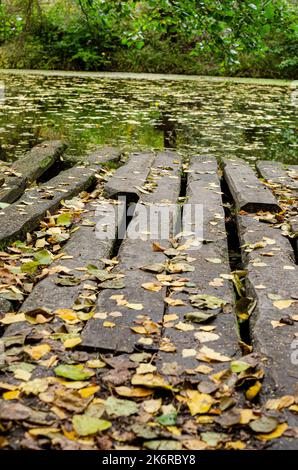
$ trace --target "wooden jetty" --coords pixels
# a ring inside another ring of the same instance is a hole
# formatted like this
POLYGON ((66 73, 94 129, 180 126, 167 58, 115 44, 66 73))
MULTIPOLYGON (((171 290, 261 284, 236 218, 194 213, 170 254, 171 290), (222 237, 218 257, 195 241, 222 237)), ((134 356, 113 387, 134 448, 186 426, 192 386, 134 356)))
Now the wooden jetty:
MULTIPOLYGON (((58 161, 66 148, 62 142, 46 142, 31 150, 22 160, 0 170, 0 202, 4 203, 1 209, 0 242, 3 277, 12 258, 14 267, 10 272, 20 274, 18 266, 20 241, 43 235, 48 226, 44 220, 55 220, 64 203, 83 193, 87 199, 72 222, 65 243, 61 242, 50 263, 36 274, 22 299, 7 296, 7 283, 0 273, 0 318, 3 336, 0 342, 8 352, 8 362, 2 366, 6 379, 0 377, 0 385, 9 381, 15 385, 12 373, 10 348, 16 344, 51 344, 57 358, 44 364, 40 377, 47 377, 46 364, 53 376, 56 364, 62 362, 69 365, 79 362, 83 368, 89 354, 102 365, 92 380, 105 393, 109 391, 131 393, 168 393, 177 400, 184 411, 180 421, 187 420, 188 424, 173 440, 172 428, 148 428, 145 413, 142 426, 129 428, 131 439, 144 442, 144 449, 156 438, 178 442, 176 449, 191 449, 191 444, 202 448, 228 448, 228 437, 219 437, 216 445, 208 444, 205 433, 227 433, 246 438, 248 448, 259 448, 265 443, 275 449, 297 449, 297 389, 298 373, 296 359, 298 346, 297 197, 297 166, 286 167, 277 162, 258 161, 255 170, 242 160, 224 158, 221 162, 209 155, 193 155, 186 163, 177 151, 135 152, 121 160, 122 150, 105 147, 86 157, 84 162, 51 177, 48 170, 58 161), (264 415, 277 423, 272 429, 277 436, 261 438, 248 424, 264 415), (144 227, 144 213, 154 215, 169 228, 166 237, 155 231, 158 225, 144 227), (67 353, 53 341, 65 341, 78 340, 67 353), (111 161, 117 162, 118 168, 107 176, 99 176, 111 161), (195 221, 189 215, 193 209, 198 209, 200 229, 198 236, 195 221), (190 424, 187 406, 196 420, 190 424), (38 182, 47 171, 48 181, 38 182), (35 321, 38 313, 44 321, 35 321)), ((0 399, 0 414, 8 419, 4 399, 0 399)), ((51 400, 40 391, 41 400, 51 400)), ((21 256, 28 259, 28 251, 21 256)))

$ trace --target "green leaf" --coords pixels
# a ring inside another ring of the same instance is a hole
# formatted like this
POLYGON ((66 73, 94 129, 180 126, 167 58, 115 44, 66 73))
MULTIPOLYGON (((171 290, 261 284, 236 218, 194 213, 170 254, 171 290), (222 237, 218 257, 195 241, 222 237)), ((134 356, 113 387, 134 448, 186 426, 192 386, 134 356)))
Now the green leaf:
POLYGON ((22 273, 33 274, 36 272, 39 266, 39 263, 36 261, 30 261, 26 263, 23 263, 21 266, 21 271, 22 273))
POLYGON ((277 427, 278 426, 278 422, 275 418, 263 416, 259 419, 252 421, 249 425, 251 429, 255 432, 260 433, 270 433, 274 431, 277 427))
POLYGON ((109 421, 96 418, 86 414, 82 415, 74 415, 72 421, 74 429, 79 436, 86 436, 94 434, 100 431, 104 431, 111 427, 112 423, 109 421))
POLYGON ((106 407, 106 410, 109 415, 122 416, 129 416, 134 414, 137 413, 138 409, 138 405, 134 402, 129 400, 125 400, 119 399, 113 397, 109 397, 106 401, 105 403, 106 407))
POLYGON ((54 369, 56 375, 62 377, 72 380, 76 381, 85 380, 89 379, 95 373, 84 369, 85 368, 81 365, 75 365, 61 364, 54 369))
POLYGON ((165 426, 172 426, 176 424, 177 416, 177 412, 171 412, 173 413, 166 414, 156 418, 156 421, 165 426))
POLYGON ((48 250, 44 249, 43 249, 34 254, 34 257, 36 261, 39 265, 50 265, 52 262, 54 258, 53 256, 48 250))
POLYGON ((57 219, 57 225, 69 227, 72 223, 73 218, 71 213, 64 213, 60 215, 59 216, 57 219))
POLYGON ((237 361, 232 361, 231 364, 231 368, 232 372, 239 373, 248 369, 252 366, 251 365, 243 361, 239 360, 237 361))

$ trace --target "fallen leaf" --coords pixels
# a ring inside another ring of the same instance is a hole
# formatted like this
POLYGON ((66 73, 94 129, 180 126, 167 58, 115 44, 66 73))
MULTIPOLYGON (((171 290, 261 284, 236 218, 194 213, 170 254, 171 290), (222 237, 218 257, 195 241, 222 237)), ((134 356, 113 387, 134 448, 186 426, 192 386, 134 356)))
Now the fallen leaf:
POLYGON ((280 310, 286 309, 290 307, 295 301, 290 299, 288 300, 277 300, 273 302, 273 305, 280 310))
POLYGON ((77 381, 86 380, 90 378, 95 373, 84 369, 85 368, 81 365, 74 365, 62 364, 60 365, 54 369, 56 375, 72 380, 77 381))
POLYGON ((201 393, 199 391, 193 390, 187 390, 187 394, 188 398, 186 402, 189 408, 191 415, 193 416, 197 414, 203 414, 208 412, 215 401, 211 396, 207 394, 201 393))
POLYGON ((267 434, 260 434, 256 436, 257 438, 261 440, 266 441, 274 439, 281 437, 288 428, 288 424, 287 423, 283 423, 283 424, 278 425, 275 430, 271 433, 267 434))
POLYGON ((134 402, 129 400, 125 400, 119 399, 113 397, 109 397, 105 402, 106 410, 109 415, 118 416, 130 416, 137 413, 139 408, 137 404, 134 402))
POLYGON ((231 361, 231 358, 215 351, 212 349, 205 346, 203 346, 199 351, 200 355, 199 355, 198 359, 207 361, 207 362, 211 361, 222 362, 226 362, 231 361))
POLYGON ((262 417, 252 421, 249 425, 249 426, 254 432, 259 433, 270 433, 274 431, 277 427, 278 425, 278 421, 272 417, 262 416, 262 417))
POLYGON ((86 414, 82 415, 74 415, 72 421, 74 429, 79 436, 86 436, 94 434, 100 431, 106 430, 110 428, 112 424, 110 421, 99 419, 86 414))
POLYGON ((256 381, 254 385, 249 388, 246 392, 246 398, 251 401, 258 395, 262 387, 261 382, 257 381, 256 381))

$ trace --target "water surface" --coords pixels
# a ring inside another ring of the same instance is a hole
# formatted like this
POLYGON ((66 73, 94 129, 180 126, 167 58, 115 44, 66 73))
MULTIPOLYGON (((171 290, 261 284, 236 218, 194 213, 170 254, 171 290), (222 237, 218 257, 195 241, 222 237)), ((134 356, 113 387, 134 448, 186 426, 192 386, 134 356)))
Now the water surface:
POLYGON ((289 86, 273 86, 254 83, 242 83, 200 80, 153 80, 83 76, 22 74, 1 73, 0 79, 4 87, 4 97, 0 98, 0 160, 9 161, 19 158, 34 145, 46 139, 65 139, 69 144, 68 155, 82 156, 99 145, 117 145, 127 150, 150 148, 154 149, 175 148, 185 154, 204 153, 212 155, 237 156, 252 162, 256 159, 280 160, 286 163, 297 163, 297 104, 298 99, 289 86))

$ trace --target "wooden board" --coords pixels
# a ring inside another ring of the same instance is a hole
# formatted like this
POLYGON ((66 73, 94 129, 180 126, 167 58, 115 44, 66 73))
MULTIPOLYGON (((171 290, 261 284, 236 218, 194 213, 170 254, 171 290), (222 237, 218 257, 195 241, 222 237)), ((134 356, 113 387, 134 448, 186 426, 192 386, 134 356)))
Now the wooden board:
POLYGON ((237 211, 242 210, 251 213, 262 211, 278 212, 281 210, 276 200, 270 191, 256 176, 254 172, 243 160, 237 159, 223 159, 224 171, 224 177, 234 200, 237 211))

